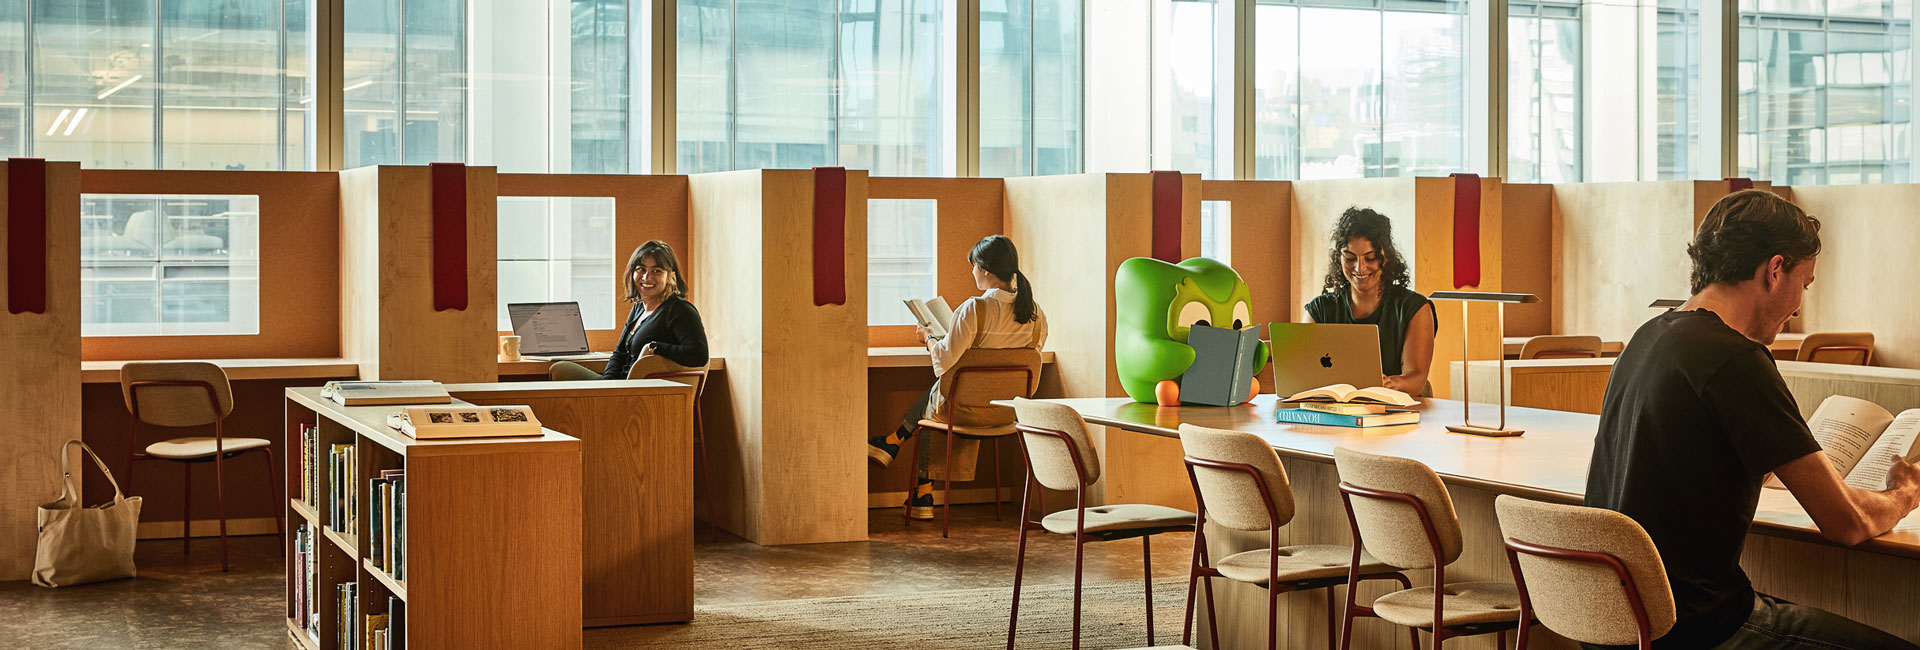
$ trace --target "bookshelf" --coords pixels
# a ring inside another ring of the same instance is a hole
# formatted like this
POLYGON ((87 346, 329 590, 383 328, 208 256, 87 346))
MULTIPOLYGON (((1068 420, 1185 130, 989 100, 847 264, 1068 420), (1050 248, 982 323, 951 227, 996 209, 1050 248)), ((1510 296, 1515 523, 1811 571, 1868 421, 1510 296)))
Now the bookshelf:
POLYGON ((345 407, 320 397, 319 388, 288 388, 285 393, 289 524, 297 534, 287 536, 285 617, 290 637, 303 650, 386 650, 366 647, 366 617, 404 618, 405 648, 581 648, 581 442, 551 429, 536 437, 417 441, 384 425, 394 406, 345 407), (370 494, 372 480, 399 476, 403 471, 404 497, 392 497, 405 517, 397 535, 378 527, 370 494), (330 471, 329 450, 348 451, 340 472, 330 471), (351 604, 352 631, 343 629, 341 605, 351 604), (357 491, 334 499, 350 476, 357 491), (308 458, 306 430, 312 429, 316 451, 308 458), (389 572, 376 558, 401 565, 389 572), (310 464, 317 471, 310 478, 303 469, 310 464))

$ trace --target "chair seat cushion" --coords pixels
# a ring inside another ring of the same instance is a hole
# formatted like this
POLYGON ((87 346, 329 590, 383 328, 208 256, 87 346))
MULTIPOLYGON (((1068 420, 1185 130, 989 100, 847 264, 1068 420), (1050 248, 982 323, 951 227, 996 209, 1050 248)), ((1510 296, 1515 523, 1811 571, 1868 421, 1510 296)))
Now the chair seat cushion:
POLYGON ((944 431, 950 431, 959 435, 970 437, 985 438, 998 437, 1010 435, 1016 432, 1016 423, 1010 423, 1003 425, 991 427, 976 427, 954 426, 929 418, 920 420, 919 426, 944 431))
MULTIPOLYGON (((1163 506, 1142 504, 1121 504, 1090 507, 1086 509, 1085 530, 1090 533, 1162 528, 1173 529, 1193 526, 1196 519, 1195 513, 1163 506)), ((1076 533, 1076 510, 1068 509, 1048 515, 1041 522, 1043 527, 1050 532, 1070 535, 1076 533)))
MULTIPOLYGON (((1520 600, 1517 589, 1511 582, 1453 582, 1445 586, 1444 610, 1441 625, 1447 626, 1518 621, 1520 600)), ((1417 587, 1388 594, 1376 600, 1373 605, 1378 616, 1397 624, 1431 630, 1433 623, 1433 587, 1417 587)))
MULTIPOLYGON (((146 448, 146 453, 156 457, 170 459, 193 459, 213 456, 216 452, 216 439, 212 437, 188 437, 173 439, 152 444, 146 448)), ((229 437, 221 439, 220 449, 229 454, 256 448, 268 447, 271 443, 267 439, 251 438, 235 438, 229 437)))
MULTIPOLYGON (((1278 551, 1278 578, 1283 583, 1346 576, 1352 559, 1352 547, 1337 545, 1299 545, 1281 547, 1278 551)), ((1268 561, 1270 554, 1268 549, 1262 548, 1232 555, 1217 562, 1215 568, 1226 577, 1235 581, 1261 585, 1267 584, 1269 578, 1268 561)), ((1391 573, 1397 570, 1379 561, 1363 550, 1361 557, 1360 574, 1391 573)))

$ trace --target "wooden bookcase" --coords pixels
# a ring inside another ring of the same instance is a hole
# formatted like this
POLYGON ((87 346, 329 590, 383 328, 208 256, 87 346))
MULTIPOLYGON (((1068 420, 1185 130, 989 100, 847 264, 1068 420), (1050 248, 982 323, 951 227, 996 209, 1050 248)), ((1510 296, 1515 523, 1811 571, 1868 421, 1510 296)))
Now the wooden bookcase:
POLYGON ((580 648, 582 644, 581 442, 551 429, 539 437, 417 441, 386 426, 385 418, 396 406, 344 407, 320 397, 320 388, 288 388, 285 394, 289 532, 305 523, 313 527, 313 551, 317 556, 318 642, 295 623, 295 590, 301 567, 294 562, 294 534, 286 535, 286 618, 289 635, 305 650, 360 650, 359 645, 340 645, 335 584, 356 583, 359 606, 355 619, 386 612, 389 596, 406 603, 407 648, 580 648), (352 444, 356 448, 360 488, 352 504, 364 532, 370 523, 366 480, 385 468, 406 470, 406 581, 397 581, 368 562, 369 535, 346 535, 326 527, 332 506, 324 497, 308 504, 301 500, 301 426, 318 428, 319 445, 313 463, 321 475, 316 494, 327 494, 326 449, 332 444, 352 444))

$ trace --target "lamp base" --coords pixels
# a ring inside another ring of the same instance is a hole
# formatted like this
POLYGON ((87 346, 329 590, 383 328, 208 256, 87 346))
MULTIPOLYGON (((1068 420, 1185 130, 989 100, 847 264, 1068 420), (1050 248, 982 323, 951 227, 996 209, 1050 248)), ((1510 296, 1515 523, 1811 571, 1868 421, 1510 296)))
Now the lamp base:
POLYGON ((1525 431, 1514 429, 1502 429, 1466 424, 1460 425, 1447 425, 1447 430, 1451 432, 1488 437, 1516 437, 1522 435, 1525 431))

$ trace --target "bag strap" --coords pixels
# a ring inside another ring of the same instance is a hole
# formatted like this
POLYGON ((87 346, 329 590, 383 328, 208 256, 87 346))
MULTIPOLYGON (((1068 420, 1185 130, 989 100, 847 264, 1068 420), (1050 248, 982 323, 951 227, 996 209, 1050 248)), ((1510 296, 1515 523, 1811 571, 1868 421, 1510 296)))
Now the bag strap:
POLYGON ((75 439, 64 444, 61 450, 61 465, 63 476, 63 489, 62 498, 71 498, 75 507, 80 507, 82 503, 76 478, 65 469, 70 467, 70 449, 77 444, 92 459, 101 472, 114 488, 114 502, 124 501, 124 496, 118 483, 102 459, 83 441, 75 439))

